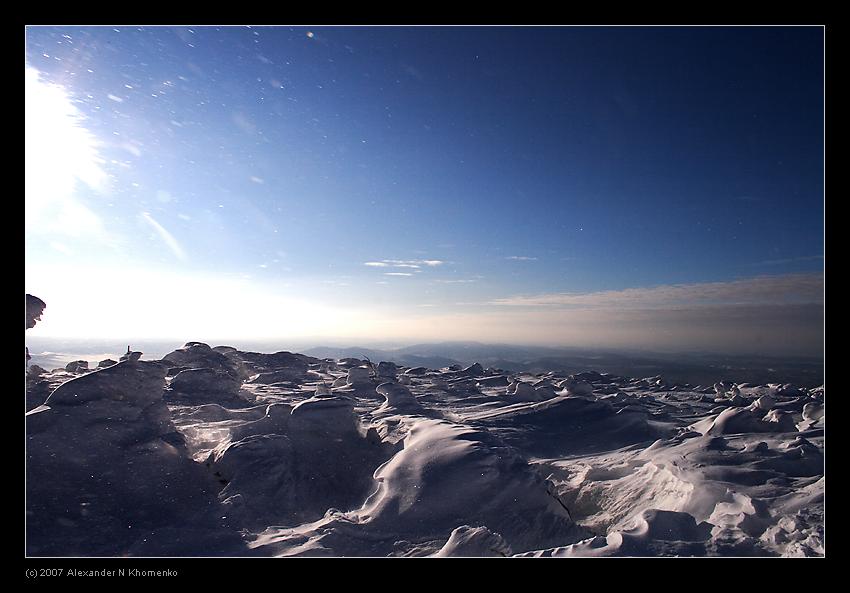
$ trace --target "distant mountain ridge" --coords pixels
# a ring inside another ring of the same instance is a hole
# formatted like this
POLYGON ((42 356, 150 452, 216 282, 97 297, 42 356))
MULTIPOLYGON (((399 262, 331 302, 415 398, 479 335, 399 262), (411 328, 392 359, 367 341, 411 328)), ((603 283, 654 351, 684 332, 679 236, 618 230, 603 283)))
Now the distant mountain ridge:
POLYGON ((674 383, 702 384, 713 383, 719 379, 741 383, 793 383, 809 387, 823 384, 823 361, 818 359, 796 359, 760 356, 737 356, 700 353, 630 353, 574 348, 536 347, 485 344, 472 342, 445 342, 428 344, 417 344, 396 349, 379 349, 355 347, 319 347, 304 349, 303 353, 321 358, 368 358, 373 362, 387 361, 406 366, 421 366, 437 369, 457 364, 465 366, 478 362, 485 367, 492 367, 514 372, 533 372, 560 371, 571 373, 586 371, 605 372, 623 376, 644 377, 659 375, 674 383))

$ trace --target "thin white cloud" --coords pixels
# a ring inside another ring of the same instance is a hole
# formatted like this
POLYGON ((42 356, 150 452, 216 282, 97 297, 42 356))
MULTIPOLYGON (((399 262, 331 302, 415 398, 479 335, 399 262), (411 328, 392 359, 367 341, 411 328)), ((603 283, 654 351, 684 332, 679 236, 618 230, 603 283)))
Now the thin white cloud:
POLYGON ((535 257, 527 256, 519 256, 513 255, 515 256, 509 256, 505 258, 506 260, 517 261, 535 261, 539 258, 535 257))
POLYGON ((383 275, 390 276, 398 276, 409 277, 414 275, 412 273, 400 272, 387 272, 383 275))
POLYGON ((140 157, 142 153, 138 146, 135 144, 129 142, 121 144, 121 148, 125 150, 136 157, 140 157))
POLYGON ((745 305, 778 304, 823 303, 823 274, 791 274, 779 276, 763 276, 747 279, 723 282, 684 284, 584 293, 554 293, 526 296, 517 296, 493 300, 489 304, 503 306, 622 309, 650 309, 712 305, 745 305))
POLYGON ((435 267, 446 263, 441 260, 397 260, 385 259, 378 261, 372 261, 364 262, 364 265, 368 267, 376 267, 387 268, 385 267, 398 268, 419 269, 423 267, 435 267))
POLYGON ((825 256, 821 255, 816 255, 812 256, 804 256, 792 258, 769 260, 761 261, 753 265, 781 265, 809 261, 823 260, 825 256))
POLYGON ((231 116, 232 122, 243 132, 247 134, 254 134, 256 131, 256 126, 244 113, 238 112, 234 112, 231 116))
POLYGON ((147 212, 142 212, 141 215, 142 219, 150 225, 157 233, 163 241, 177 258, 182 261, 186 261, 188 259, 185 252, 173 235, 168 231, 147 212))

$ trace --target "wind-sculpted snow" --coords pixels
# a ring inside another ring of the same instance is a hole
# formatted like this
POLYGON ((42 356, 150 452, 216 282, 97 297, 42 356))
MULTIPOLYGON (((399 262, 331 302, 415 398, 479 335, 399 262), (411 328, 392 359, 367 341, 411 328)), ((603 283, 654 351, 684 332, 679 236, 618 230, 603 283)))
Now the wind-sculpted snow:
POLYGON ((232 406, 247 405, 250 401, 241 394, 241 381, 224 370, 209 368, 191 368, 180 371, 171 379, 166 397, 169 402, 181 401, 191 403, 202 403, 213 402, 226 403, 232 406))
POLYGON ((344 508, 356 506, 372 491, 372 470, 394 452, 393 447, 382 444, 373 430, 362 435, 350 402, 336 397, 306 400, 292 408, 282 405, 270 405, 266 417, 243 427, 236 440, 210 454, 206 464, 223 486, 218 498, 241 518, 243 526, 254 528, 270 525, 295 525, 322 517, 330 507, 344 508))
POLYGON ((418 420, 409 431, 401 451, 375 472, 378 489, 354 515, 374 530, 399 532, 408 538, 440 538, 465 521, 487 526, 501 534, 515 548, 526 549, 542 542, 574 538, 576 530, 567 509, 551 490, 550 485, 518 454, 487 432, 440 420, 418 420))
POLYGON ((181 369, 204 369, 221 372, 240 379, 245 375, 237 362, 235 362, 223 354, 213 350, 206 344, 198 342, 189 342, 183 347, 164 356, 162 360, 171 366, 181 369))
POLYGON ((485 527, 478 527, 474 528, 464 525, 453 530, 447 542, 434 556, 439 557, 494 557, 499 556, 504 557, 512 555, 512 551, 510 547, 500 535, 491 532, 485 527))
POLYGON ((699 555, 823 556, 824 434, 824 388, 805 390, 789 384, 754 385, 719 382, 706 386, 670 385, 663 377, 631 378, 598 373, 510 373, 478 364, 432 369, 354 358, 325 360, 287 352, 265 354, 192 342, 156 361, 139 360, 141 353, 115 354, 122 362, 81 361, 51 372, 32 366, 27 373, 27 548, 29 555, 518 556, 541 557, 699 555))

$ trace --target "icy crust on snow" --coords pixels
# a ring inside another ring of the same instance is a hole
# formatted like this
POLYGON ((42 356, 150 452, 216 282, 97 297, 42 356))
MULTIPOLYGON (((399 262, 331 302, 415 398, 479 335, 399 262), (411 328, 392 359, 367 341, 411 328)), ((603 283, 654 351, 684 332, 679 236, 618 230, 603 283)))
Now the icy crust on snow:
POLYGON ((76 363, 70 368, 30 371, 27 376, 27 554, 38 556, 145 555, 404 556, 651 556, 666 555, 823 556, 823 458, 825 411, 823 387, 807 391, 791 385, 667 385, 662 377, 630 378, 593 372, 574 374, 513 374, 476 365, 440 369, 410 368, 358 359, 324 360, 286 352, 263 354, 192 342, 157 361, 144 361, 136 351, 103 365, 76 363))

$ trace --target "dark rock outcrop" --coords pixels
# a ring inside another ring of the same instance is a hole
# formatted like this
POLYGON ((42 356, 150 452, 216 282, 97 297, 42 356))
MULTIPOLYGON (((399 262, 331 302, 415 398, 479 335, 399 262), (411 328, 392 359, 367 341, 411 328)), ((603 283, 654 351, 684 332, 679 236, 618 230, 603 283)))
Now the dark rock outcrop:
POLYGON ((119 362, 134 362, 139 361, 143 353, 138 351, 131 351, 128 346, 128 351, 120 357, 119 362))
POLYGON ((484 370, 483 366, 479 363, 475 363, 461 370, 460 373, 465 376, 474 377, 482 376, 484 374, 484 370))
POLYGON ((45 302, 38 298, 27 293, 25 298, 26 320, 26 330, 35 327, 36 323, 41 320, 41 316, 46 306, 45 302))
POLYGON ((80 360, 76 361, 72 361, 65 366, 65 370, 72 373, 80 373, 88 371, 88 362, 84 360, 80 360))
POLYGON ((392 362, 384 361, 380 361, 377 367, 377 374, 379 377, 390 378, 395 378, 398 373, 398 368, 396 364, 392 362))

